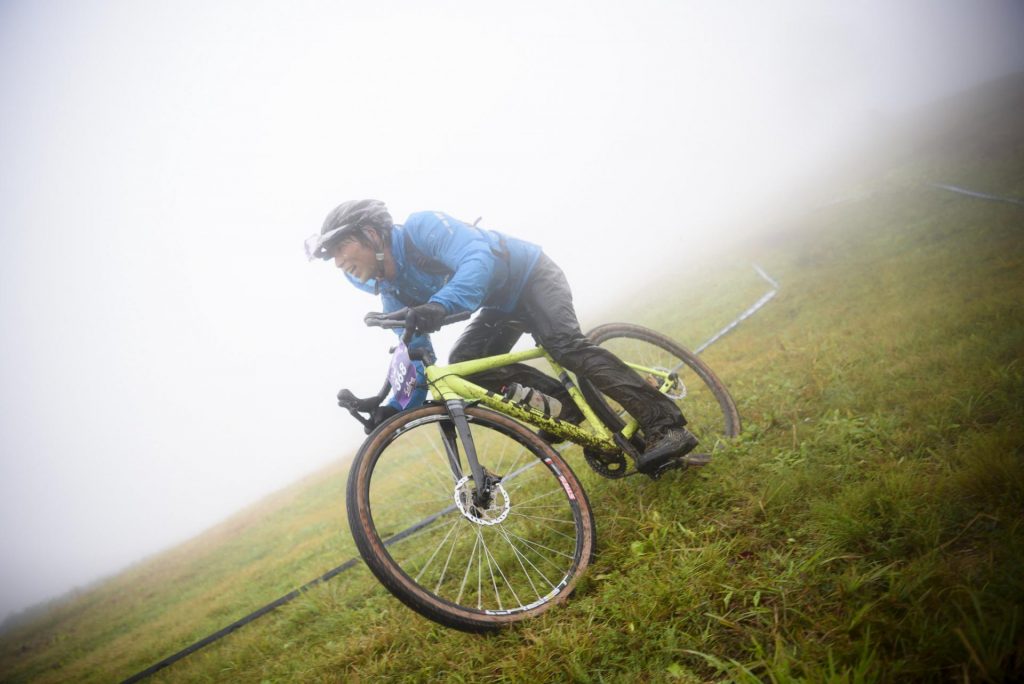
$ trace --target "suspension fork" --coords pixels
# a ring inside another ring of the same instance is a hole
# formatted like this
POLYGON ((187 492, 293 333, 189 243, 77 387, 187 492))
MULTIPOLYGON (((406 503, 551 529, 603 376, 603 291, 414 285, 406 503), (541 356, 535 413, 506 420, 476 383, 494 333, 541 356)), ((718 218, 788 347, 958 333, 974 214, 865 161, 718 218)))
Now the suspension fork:
MULTIPOLYGON (((454 425, 454 430, 462 444, 475 486, 473 494, 473 504, 481 508, 488 508, 491 502, 491 484, 478 460, 467 417, 465 411, 465 402, 460 399, 451 399, 446 401, 446 407, 454 425)), ((450 427, 446 429, 442 427, 447 455, 453 472, 457 479, 461 479, 462 471, 458 456, 458 451, 453 439, 455 435, 450 427)))

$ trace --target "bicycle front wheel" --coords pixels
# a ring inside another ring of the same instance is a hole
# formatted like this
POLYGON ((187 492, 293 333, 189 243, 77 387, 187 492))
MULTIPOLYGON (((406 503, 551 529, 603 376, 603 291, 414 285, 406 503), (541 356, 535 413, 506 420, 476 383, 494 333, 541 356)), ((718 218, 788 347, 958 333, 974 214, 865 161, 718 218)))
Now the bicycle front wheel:
POLYGON ((466 414, 480 464, 494 481, 491 501, 484 507, 473 504, 473 483, 463 450, 445 406, 429 405, 398 414, 375 431, 359 451, 350 473, 347 494, 349 526, 361 554, 380 582, 408 607, 437 622, 464 631, 488 631, 540 614, 568 597, 593 556, 595 531, 592 513, 584 492, 570 468, 552 448, 516 421, 484 408, 467 407, 466 414), (453 456, 462 466, 452 467, 453 456))
MULTIPOLYGON (((622 323, 612 323, 597 327, 588 333, 588 337, 596 344, 610 351, 633 368, 651 385, 657 387, 677 404, 687 421, 687 427, 701 441, 703 449, 713 449, 723 439, 737 436, 740 431, 740 417, 734 401, 723 383, 701 359, 665 335, 641 326, 622 323)), ((615 430, 621 429, 625 412, 617 403, 601 393, 585 378, 580 385, 587 399, 603 421, 615 430)))

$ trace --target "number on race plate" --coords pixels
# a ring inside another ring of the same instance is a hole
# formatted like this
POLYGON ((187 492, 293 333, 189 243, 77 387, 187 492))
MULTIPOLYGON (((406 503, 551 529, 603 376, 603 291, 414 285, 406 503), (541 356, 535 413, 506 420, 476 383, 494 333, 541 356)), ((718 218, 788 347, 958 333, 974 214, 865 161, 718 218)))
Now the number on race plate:
POLYGON ((393 354, 389 370, 388 377, 397 402, 404 409, 409 403, 416 386, 416 369, 410 360, 407 345, 403 342, 398 345, 393 354))

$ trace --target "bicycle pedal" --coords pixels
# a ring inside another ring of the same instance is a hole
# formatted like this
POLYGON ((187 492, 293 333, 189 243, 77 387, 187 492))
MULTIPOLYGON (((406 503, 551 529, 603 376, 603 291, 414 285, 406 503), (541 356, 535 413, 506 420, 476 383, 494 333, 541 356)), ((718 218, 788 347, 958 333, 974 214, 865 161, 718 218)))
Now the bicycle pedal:
POLYGON ((686 466, 700 467, 709 464, 712 458, 711 454, 703 453, 691 453, 682 457, 681 460, 686 466))
POLYGON ((659 466, 656 470, 646 474, 653 480, 659 480, 666 472, 685 467, 685 464, 680 459, 676 458, 668 461, 659 466))
POLYGON ((691 453, 683 456, 674 458, 666 462, 657 468, 654 472, 648 475, 654 480, 660 479, 666 472, 677 469, 685 469, 689 467, 701 467, 711 462, 711 455, 704 453, 691 453))

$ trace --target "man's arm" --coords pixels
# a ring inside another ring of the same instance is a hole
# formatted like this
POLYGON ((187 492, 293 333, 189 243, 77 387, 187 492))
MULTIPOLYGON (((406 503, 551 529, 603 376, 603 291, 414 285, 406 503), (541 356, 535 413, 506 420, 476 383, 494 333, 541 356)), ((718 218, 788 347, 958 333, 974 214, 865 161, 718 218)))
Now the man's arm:
POLYGON ((426 255, 443 263, 453 271, 453 275, 441 290, 431 296, 430 301, 442 304, 449 313, 478 310, 486 297, 495 271, 496 259, 489 242, 480 230, 438 212, 421 212, 412 215, 404 226, 416 246, 426 255))

